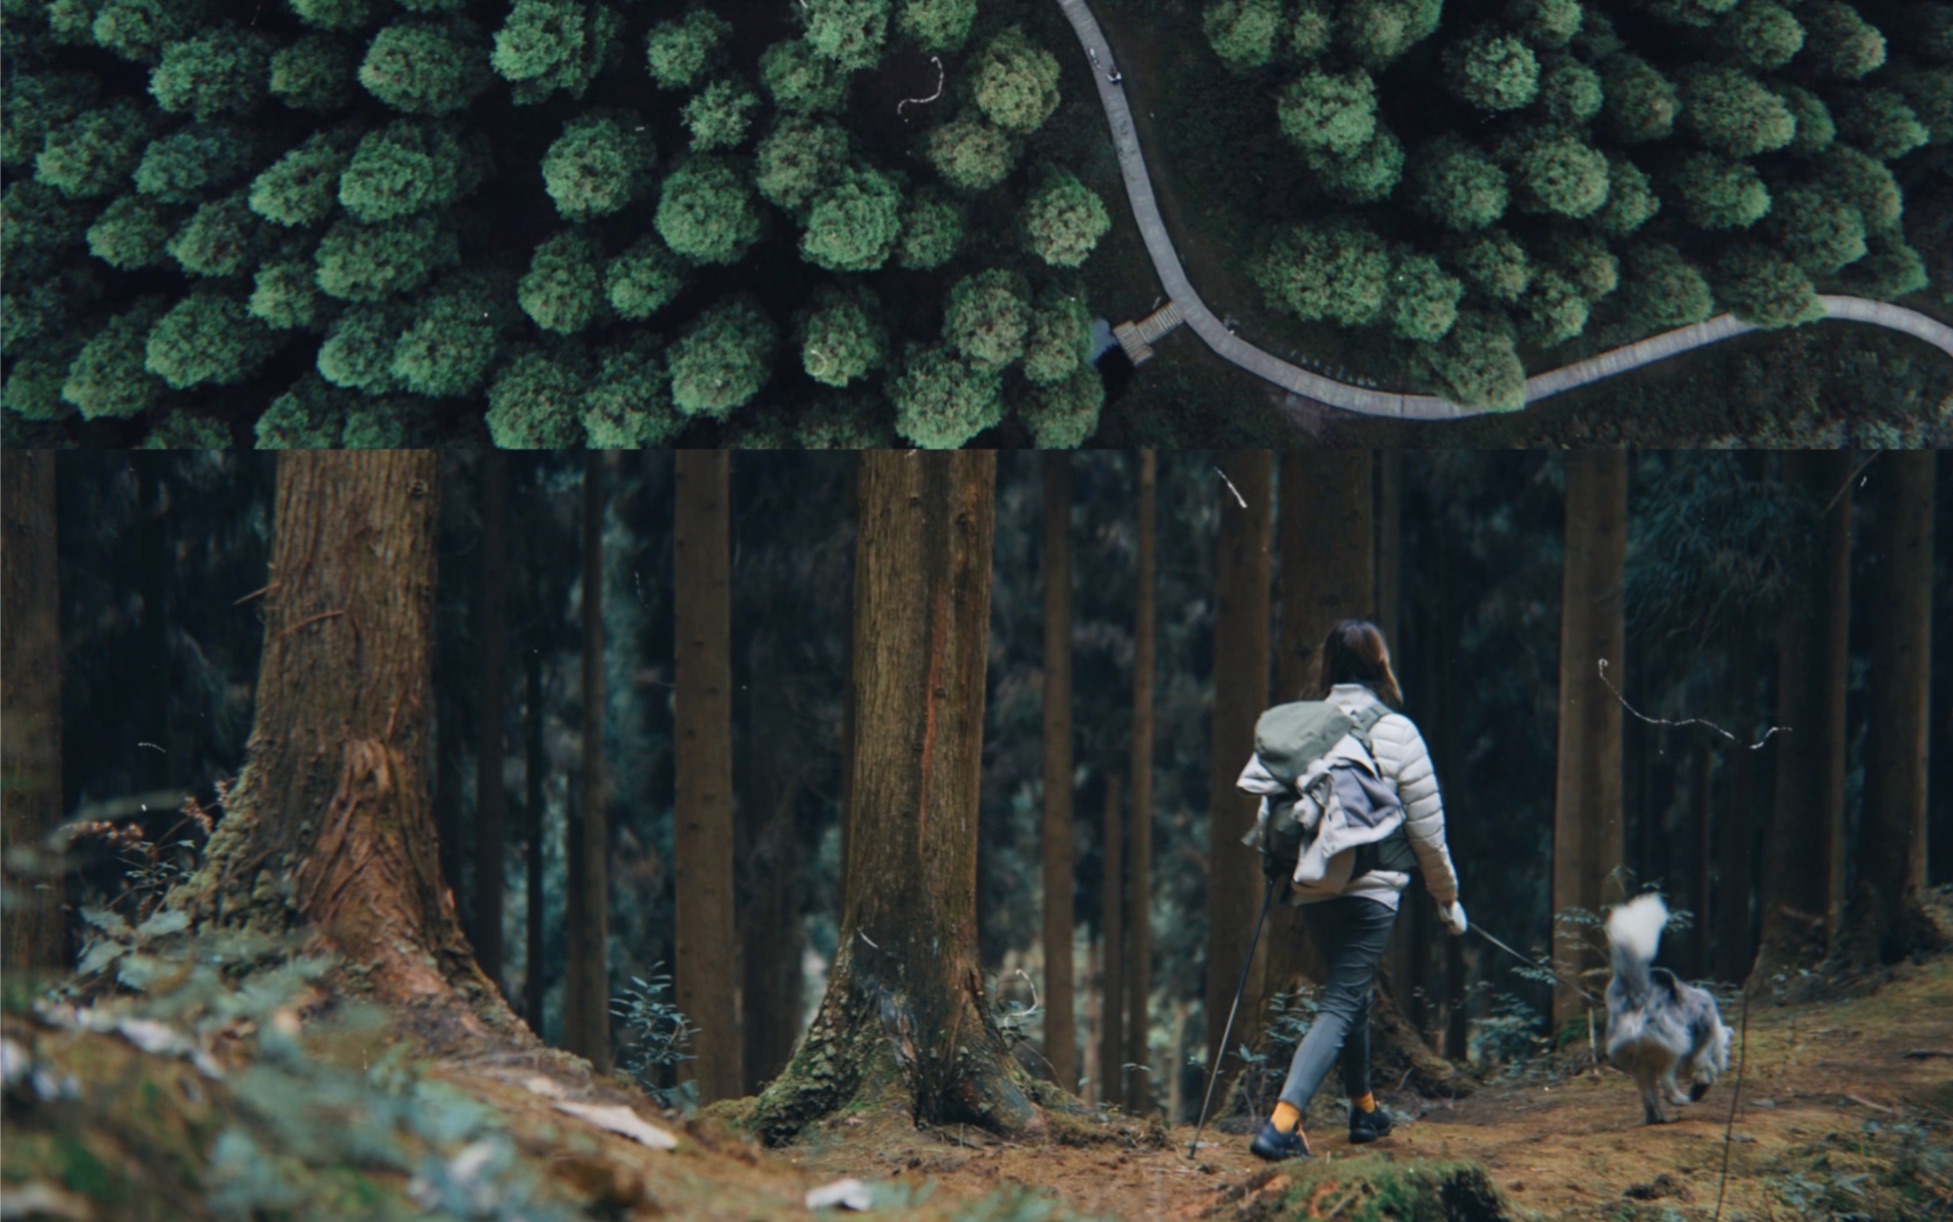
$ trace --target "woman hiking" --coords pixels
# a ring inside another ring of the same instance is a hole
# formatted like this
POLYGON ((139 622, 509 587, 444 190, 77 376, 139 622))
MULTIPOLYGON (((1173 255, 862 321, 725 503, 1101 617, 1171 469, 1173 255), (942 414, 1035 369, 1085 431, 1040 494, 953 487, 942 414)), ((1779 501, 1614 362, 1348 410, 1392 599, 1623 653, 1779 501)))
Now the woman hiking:
MULTIPOLYGON (((1271 886, 1292 887, 1326 967, 1316 1018, 1296 1050, 1279 1101, 1251 1144, 1253 1154, 1269 1161, 1312 1154, 1300 1122, 1309 1102, 1340 1053, 1352 1143, 1367 1143, 1390 1133, 1393 1120, 1374 1100, 1369 1079, 1370 1009, 1378 968, 1412 869, 1420 870, 1445 926, 1455 937, 1466 933, 1467 923, 1446 841, 1441 800, 1430 756, 1415 724, 1391 708, 1403 702, 1382 632, 1369 621, 1342 620, 1329 632, 1320 650, 1315 698, 1343 714, 1354 727, 1324 751, 1309 749, 1278 759, 1263 743, 1263 727, 1257 727, 1257 753, 1240 777, 1240 788, 1263 797, 1264 831, 1272 831, 1269 816, 1294 818, 1314 833, 1311 842, 1295 858, 1269 852, 1271 836, 1262 841, 1271 886)), ((1331 713, 1320 705, 1297 705, 1299 717, 1331 713)))

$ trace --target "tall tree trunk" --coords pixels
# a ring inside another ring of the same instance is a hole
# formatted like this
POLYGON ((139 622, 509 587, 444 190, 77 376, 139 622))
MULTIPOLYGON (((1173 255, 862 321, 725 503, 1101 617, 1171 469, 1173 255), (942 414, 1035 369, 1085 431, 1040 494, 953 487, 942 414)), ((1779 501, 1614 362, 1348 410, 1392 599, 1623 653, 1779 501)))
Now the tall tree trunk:
MULTIPOLYGON (((1618 686, 1625 671, 1623 586, 1627 516, 1627 464, 1623 452, 1591 450, 1571 452, 1566 459, 1565 533, 1560 660, 1560 700, 1553 858, 1553 908, 1556 913, 1575 906, 1597 912, 1603 904, 1605 879, 1622 861, 1622 708, 1609 684, 1618 686)), ((1556 927, 1555 958, 1577 974, 1598 960, 1578 935, 1556 927)), ((1552 1014, 1556 1028, 1580 1014, 1584 1003, 1572 986, 1555 985, 1552 1014)))
POLYGON ((526 702, 525 777, 526 867, 526 944, 523 1016, 540 1037, 543 1026, 542 1019, 547 978, 545 937, 544 850, 547 821, 545 789, 547 766, 543 730, 544 720, 541 648, 533 647, 525 653, 526 702))
POLYGON ((1125 1062, 1135 1067, 1127 1074, 1126 1106, 1135 1116, 1152 1112, 1157 1097, 1150 1074, 1151 906, 1152 809, 1154 720, 1153 702, 1156 656, 1156 588, 1157 542, 1156 504, 1157 456, 1151 449, 1139 451, 1137 479, 1137 574, 1132 727, 1129 919, 1130 952, 1126 962, 1125 1062))
MULTIPOLYGON (((1788 728, 1787 741, 1776 744, 1774 806, 1766 839, 1760 939, 1752 977, 1765 984, 1777 974, 1822 956, 1829 896, 1826 783, 1833 746, 1826 738, 1829 675, 1826 663, 1827 618, 1833 599, 1823 580, 1832 576, 1822 554, 1809 586, 1790 601, 1778 623, 1776 724, 1788 728)), ((1780 456, 1782 482, 1799 488, 1821 506, 1834 489, 1833 473, 1821 454, 1791 451, 1780 456)), ((1822 527, 1820 551, 1827 536, 1831 509, 1822 527)))
POLYGON ((1814 740, 1823 743, 1824 759, 1818 782, 1821 798, 1819 818, 1826 866, 1826 936, 1835 945, 1842 928, 1845 910, 1847 853, 1845 793, 1849 732, 1847 713, 1853 525, 1853 453, 1840 451, 1819 455, 1820 484, 1827 506, 1820 537, 1820 597, 1818 638, 1820 642, 1822 678, 1814 740))
MULTIPOLYGON (((1300 700, 1317 678, 1321 642, 1336 623, 1347 618, 1369 618, 1376 613, 1376 539, 1371 455, 1366 452, 1292 449, 1282 456, 1279 504, 1281 563, 1280 640, 1277 662, 1277 702, 1300 700)), ((1300 907, 1278 907, 1270 914, 1264 978, 1258 996, 1264 1006, 1278 993, 1292 991, 1304 982, 1323 979, 1323 957, 1306 930, 1300 907)), ((1252 745, 1252 733, 1235 747, 1243 758, 1252 745)))
POLYGON ((9 973, 69 967, 61 906, 64 883, 48 838, 63 821, 61 667, 55 453, 7 449, 0 452, 0 778, 0 860, 9 894, 0 948, 9 973))
MULTIPOLYGON (((1217 552, 1215 643, 1210 761, 1208 890, 1209 938, 1205 985, 1206 1044, 1210 1073, 1222 1068, 1224 1028, 1249 950, 1249 942, 1265 891, 1257 851, 1240 840, 1253 825, 1257 803, 1235 786, 1240 770, 1253 749, 1255 722, 1266 706, 1268 696, 1273 463, 1268 451, 1231 451, 1222 456, 1222 471, 1245 507, 1225 488, 1218 490, 1222 506, 1217 552)), ((1259 1011, 1257 996, 1244 997, 1232 1042, 1253 1047, 1259 1011)), ((1249 965, 1249 985, 1257 973, 1249 965)))
POLYGON ((1124 1053, 1123 1011, 1124 1007, 1123 843, 1123 816, 1119 777, 1108 771, 1105 780, 1105 805, 1102 835, 1103 869, 1101 922, 1103 933, 1101 1032, 1097 1099, 1104 1104, 1120 1104, 1126 1097, 1122 1064, 1124 1053))
POLYGON ((723 450, 679 450, 675 456, 676 497, 674 535, 675 605, 675 755, 676 1001, 697 1026, 692 1066, 702 1103, 741 1094, 743 1040, 739 1028, 736 982, 740 979, 733 903, 734 847, 731 725, 729 455, 723 450))
POLYGON ((473 943, 485 974, 500 984, 503 979, 503 907, 506 846, 506 794, 504 778, 505 690, 507 662, 507 598, 506 529, 508 489, 507 453, 493 450, 483 453, 483 472, 479 714, 482 729, 478 752, 473 943))
POLYGON ((1073 800, 1072 787, 1073 761, 1071 694, 1072 573, 1070 537, 1071 474, 1069 453, 1058 451, 1044 454, 1044 647, 1043 714, 1044 769, 1043 816, 1043 942, 1046 982, 1045 1054, 1057 1083, 1066 1090, 1076 1090, 1078 1049, 1074 1017, 1073 941, 1074 927, 1073 800))
POLYGON ((754 1124, 774 1144, 857 1098, 907 1106, 921 1122, 977 1124, 998 1131, 1020 1130, 1039 1121, 1023 1073, 1009 1055, 986 1007, 975 931, 977 826, 995 506, 995 453, 869 451, 861 459, 854 640, 858 727, 848 866, 838 953, 819 1015, 788 1069, 760 1097, 754 1124))
POLYGON ((1694 843, 1690 906, 1695 918, 1691 931, 1691 958, 1694 975, 1707 977, 1712 969, 1713 922, 1711 918, 1712 886, 1715 853, 1714 768, 1717 750, 1703 737, 1690 752, 1690 808, 1694 843))
POLYGON ((760 745, 760 755, 748 768, 747 796, 738 803, 743 845, 738 865, 743 880, 742 897, 735 914, 743 977, 739 1011, 744 1050, 743 1086, 746 1093, 756 1093, 789 1063, 800 1028, 804 939, 802 934, 799 850, 795 813, 804 786, 797 760, 785 759, 773 746, 788 741, 785 721, 791 713, 776 691, 754 692, 749 703, 749 741, 760 745))
POLYGON ((567 823, 568 864, 566 928, 567 940, 565 991, 563 1005, 565 1047, 590 1061, 601 1073, 610 1067, 607 935, 608 914, 606 798, 604 760, 605 719, 603 589, 604 585, 605 455, 587 455, 584 474, 582 603, 582 770, 580 798, 567 823))
POLYGON ((141 741, 154 745, 155 749, 139 748, 143 791, 154 792, 168 787, 174 746, 169 706, 172 681, 168 644, 167 597, 169 566, 163 521, 168 508, 162 484, 162 467, 171 457, 164 454, 139 454, 130 456, 138 476, 137 505, 138 588, 141 596, 141 741))
MULTIPOLYGON (((1744 979, 1752 962, 1755 816, 1757 773, 1757 757, 1745 744, 1727 744, 1724 750, 1724 776, 1726 787, 1716 839, 1717 886, 1712 892, 1712 915, 1715 925, 1713 971, 1717 978, 1734 982, 1744 979)), ((1734 698, 1741 724, 1751 725, 1757 685, 1756 640, 1750 631, 1738 624, 1731 639, 1728 689, 1734 698)))
POLYGON ((1919 907, 1926 878, 1928 723, 1930 704, 1931 595, 1933 563, 1933 453, 1889 452, 1878 459, 1875 536, 1879 559, 1874 567, 1864 795, 1857 885, 1853 893, 1849 936, 1854 954, 1883 963, 1896 962, 1930 935, 1919 907))
POLYGON ((438 463, 434 452, 289 452, 279 457, 270 588, 262 603, 266 628, 248 760, 200 868, 170 899, 202 926, 246 926, 266 932, 307 925, 321 948, 342 956, 380 1000, 411 1007, 432 1035, 479 1037, 490 1027, 520 1030, 477 963, 439 878, 427 773, 438 463))

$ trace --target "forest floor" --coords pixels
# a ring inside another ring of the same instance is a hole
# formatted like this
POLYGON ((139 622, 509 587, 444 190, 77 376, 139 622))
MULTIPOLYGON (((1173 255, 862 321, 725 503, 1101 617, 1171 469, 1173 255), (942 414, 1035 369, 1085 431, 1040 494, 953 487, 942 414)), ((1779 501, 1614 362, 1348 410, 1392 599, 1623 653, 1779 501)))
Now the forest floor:
MULTIPOLYGON (((811 1217, 804 1194, 840 1178, 864 1180, 876 1216, 952 1222, 1054 1222, 1058 1219, 1503 1218, 1712 1219, 1716 1208, 1735 1073, 1672 1125, 1645 1128, 1631 1081, 1611 1069, 1594 1074, 1577 1053, 1489 1083, 1457 1102, 1382 1095, 1402 1122, 1393 1136, 1362 1152, 1348 1145, 1336 1099, 1310 1117, 1315 1159, 1271 1168, 1248 1155, 1245 1134, 1209 1130, 1190 1160, 1190 1127, 1149 1128, 1113 1114, 1061 1116, 1044 1135, 1006 1141, 971 1130, 918 1130, 903 1117, 868 1112, 835 1118, 786 1151, 764 1151, 717 1119, 679 1121, 615 1078, 594 1078, 581 1060, 548 1051, 411 1059, 388 1024, 347 1020, 298 1031, 295 1003, 250 1016, 250 997, 185 1041, 163 1020, 103 1005, 33 1018, 15 1004, 4 1018, 6 1095, 0 1217, 419 1217, 494 1218, 651 1217, 765 1220, 811 1217)), ((1900 967, 1879 991, 1853 999, 1751 1008, 1722 1218, 1953 1218, 1953 957, 1900 967)))

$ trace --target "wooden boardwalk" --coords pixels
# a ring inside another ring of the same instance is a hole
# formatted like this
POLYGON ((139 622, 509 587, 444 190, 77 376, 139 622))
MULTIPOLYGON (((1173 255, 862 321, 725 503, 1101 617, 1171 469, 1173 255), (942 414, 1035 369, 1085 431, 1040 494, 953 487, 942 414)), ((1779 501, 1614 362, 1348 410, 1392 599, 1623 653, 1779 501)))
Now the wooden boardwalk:
MULTIPOLYGON (((1083 44, 1110 128, 1134 218, 1162 285, 1182 319, 1221 358, 1291 392, 1343 410, 1374 416, 1419 420, 1457 419, 1484 413, 1487 409, 1464 406, 1433 395, 1376 389, 1342 382, 1294 365, 1235 336, 1211 312, 1190 283, 1160 213, 1122 84, 1109 78, 1117 70, 1112 51, 1085 0, 1057 0, 1083 44)), ((1668 331, 1526 379, 1526 399, 1528 403, 1757 329, 1727 313, 1702 322, 1668 331)), ((1882 326, 1916 336, 1953 357, 1953 328, 1909 308, 1861 298, 1821 295, 1828 318, 1882 326)))

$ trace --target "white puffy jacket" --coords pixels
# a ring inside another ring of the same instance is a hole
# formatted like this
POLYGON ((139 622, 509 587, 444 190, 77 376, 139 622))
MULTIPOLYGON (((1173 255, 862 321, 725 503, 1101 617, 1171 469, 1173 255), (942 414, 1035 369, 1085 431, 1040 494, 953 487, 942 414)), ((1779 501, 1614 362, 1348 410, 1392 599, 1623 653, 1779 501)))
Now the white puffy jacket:
MULTIPOLYGON (((1447 848, 1442 805, 1431 757, 1415 724, 1400 713, 1388 712, 1373 725, 1370 737, 1381 778, 1394 787, 1406 810, 1406 832, 1428 890, 1441 909, 1458 899, 1458 879, 1447 848)), ((1410 877, 1397 871, 1373 870, 1339 888, 1297 887, 1297 898, 1305 903, 1348 895, 1363 895, 1395 909, 1410 877)), ((1368 687, 1358 684, 1337 684, 1326 698, 1350 715, 1380 702, 1368 687)))

